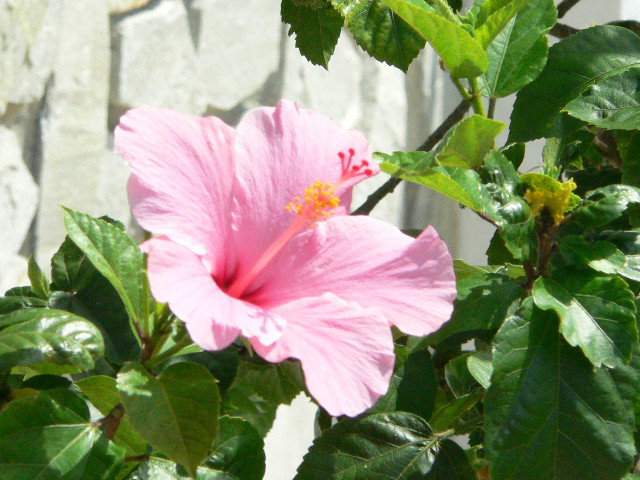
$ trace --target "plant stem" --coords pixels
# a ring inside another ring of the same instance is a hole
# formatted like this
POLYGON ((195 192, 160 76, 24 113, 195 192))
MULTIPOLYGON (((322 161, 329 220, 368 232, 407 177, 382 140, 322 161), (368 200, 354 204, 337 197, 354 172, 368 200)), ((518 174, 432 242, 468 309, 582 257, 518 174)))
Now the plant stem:
POLYGON ((491 97, 490 96, 489 101, 487 116, 488 118, 493 119, 495 114, 495 111, 497 100, 495 97, 491 97))
POLYGON ((187 335, 172 346, 163 352, 153 357, 148 359, 144 364, 146 368, 150 370, 162 362, 170 358, 191 344, 192 342, 191 338, 187 335))
MULTIPOLYGON (((417 149, 419 151, 430 151, 444 136, 449 129, 464 117, 471 105, 467 100, 462 100, 449 116, 443 122, 417 149)), ((403 180, 397 177, 392 177, 368 197, 364 203, 351 214, 358 215, 362 215, 369 214, 378 203, 388 194, 393 192, 395 187, 403 180)))
POLYGON ((105 436, 110 439, 113 439, 119 427, 125 412, 124 405, 121 403, 112 408, 112 410, 106 416, 94 423, 96 427, 107 425, 105 432, 105 436))
POLYGON ((463 98, 467 101, 471 102, 472 100, 472 96, 469 92, 462 84, 459 79, 451 77, 454 84, 457 88, 463 98))
POLYGON ((480 89, 479 83, 477 77, 470 80, 471 85, 472 97, 471 101, 475 113, 486 117, 487 115, 484 104, 480 89))
POLYGON ((581 0, 564 0, 557 6, 558 16, 559 19, 564 17, 567 12, 577 4, 581 0))
POLYGON ((549 33, 557 38, 561 39, 566 38, 578 32, 579 30, 575 28, 565 24, 557 23, 550 31, 549 33))

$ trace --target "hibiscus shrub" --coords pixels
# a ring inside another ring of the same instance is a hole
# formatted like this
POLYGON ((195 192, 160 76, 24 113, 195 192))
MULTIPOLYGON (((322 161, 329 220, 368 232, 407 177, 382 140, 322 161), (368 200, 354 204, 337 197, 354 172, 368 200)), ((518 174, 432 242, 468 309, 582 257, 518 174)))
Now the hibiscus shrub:
POLYGON ((466 11, 457 0, 282 0, 282 17, 307 60, 327 68, 344 23, 357 44, 374 57, 404 70, 429 42, 462 95, 461 103, 416 151, 371 154, 364 136, 288 101, 250 111, 234 129, 215 117, 196 118, 156 107, 136 107, 123 116, 115 133, 115 149, 132 169, 128 189, 133 216, 149 236, 140 246, 117 220, 64 209, 64 221, 69 234, 51 260, 50 277, 31 258, 27 267, 31 285, 12 288, 0 300, 0 479, 202 479, 260 480, 265 472, 264 441, 279 407, 303 392, 317 403, 316 439, 298 469, 297 480, 403 479, 458 480, 637 480, 640 398, 640 350, 638 341, 637 298, 640 293, 640 49, 637 23, 626 21, 579 30, 557 22, 578 0, 478 0, 466 11), (496 227, 483 267, 454 261, 431 226, 414 237, 365 215, 401 181, 413 182, 450 197, 496 227), (351 214, 352 187, 382 170, 393 177, 351 214), (506 144, 498 148, 496 138, 508 126, 492 118, 497 100, 517 92, 506 144), (537 170, 520 171, 528 141, 547 139, 537 170), (549 33, 560 40, 549 48, 549 33))

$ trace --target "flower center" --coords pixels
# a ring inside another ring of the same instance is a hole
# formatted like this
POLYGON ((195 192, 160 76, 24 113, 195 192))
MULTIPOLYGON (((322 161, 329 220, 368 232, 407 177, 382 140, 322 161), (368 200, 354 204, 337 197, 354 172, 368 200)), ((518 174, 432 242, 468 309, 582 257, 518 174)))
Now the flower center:
POLYGON ((296 197, 294 201, 288 204, 286 209, 297 213, 296 217, 286 230, 270 245, 248 271, 234 280, 227 289, 227 294, 236 298, 240 298, 251 284, 271 261, 302 228, 313 225, 315 222, 325 220, 333 214, 335 209, 339 204, 340 200, 335 194, 335 187, 329 183, 324 183, 317 181, 305 190, 303 197, 296 197))

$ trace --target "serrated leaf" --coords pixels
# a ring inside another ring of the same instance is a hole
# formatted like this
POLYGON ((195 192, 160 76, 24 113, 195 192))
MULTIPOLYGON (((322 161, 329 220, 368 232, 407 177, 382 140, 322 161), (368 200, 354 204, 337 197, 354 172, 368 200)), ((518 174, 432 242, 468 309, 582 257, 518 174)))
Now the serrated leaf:
POLYGON ((298 469, 298 473, 294 480, 334 480, 377 479, 398 480, 426 475, 433 466, 438 446, 438 439, 433 434, 427 423, 419 417, 406 413, 379 413, 360 418, 343 420, 315 439, 312 446, 298 469))
POLYGON ((330 58, 333 54, 339 38, 344 21, 338 12, 332 8, 329 2, 325 2, 325 7, 316 8, 312 6, 298 5, 292 0, 282 0, 281 9, 282 20, 290 25, 289 36, 295 33, 296 37, 295 43, 300 53, 308 59, 311 63, 322 66, 327 70, 330 58))
POLYGON ((583 236, 571 235, 562 239, 558 246, 561 254, 564 260, 567 264, 580 265, 586 264, 595 270, 604 273, 616 275, 616 274, 635 281, 640 281, 640 257, 634 256, 627 256, 612 243, 605 241, 597 241, 593 243, 588 242, 583 236))
POLYGON ((426 44, 423 38, 403 20, 399 17, 380 0, 331 0, 332 5, 342 16, 346 21, 349 31, 359 46, 376 59, 397 67, 406 72, 410 64, 426 44))
POLYGON ((277 364, 259 364, 244 361, 240 363, 235 380, 225 393, 223 399, 223 412, 228 415, 240 417, 250 422, 264 438, 274 422, 277 407, 282 404, 289 404, 304 388, 304 378, 299 363, 288 361, 277 364))
POLYGON ((488 67, 487 55, 480 44, 463 26, 437 14, 427 3, 414 0, 383 0, 383 2, 410 25, 426 40, 432 45, 451 74, 455 78, 474 78, 482 74, 488 67))
POLYGON ((608 185, 608 186, 596 189, 586 193, 581 204, 572 212, 571 219, 585 227, 596 227, 604 225, 613 221, 622 216, 630 204, 636 204, 640 203, 640 189, 625 185, 608 185))
POLYGON ((632 348, 639 338, 635 322, 636 309, 633 300, 634 296, 624 281, 619 278, 603 276, 591 271, 576 271, 574 267, 556 271, 548 278, 542 277, 535 281, 533 288, 533 299, 537 307, 546 310, 554 310, 560 318, 560 331, 570 345, 580 347, 587 358, 597 367, 603 364, 609 367, 626 364, 631 358, 632 348))
POLYGON ((482 164, 485 157, 491 149, 497 136, 504 130, 506 124, 475 114, 460 121, 451 129, 438 148, 435 159, 441 165, 476 169, 482 164))
POLYGON ((494 339, 494 371, 485 401, 486 450, 491 466, 491 479, 498 480, 581 480, 588 479, 617 480, 629 470, 635 453, 632 434, 633 420, 623 404, 612 380, 606 370, 593 367, 578 350, 569 346, 558 332, 558 324, 553 314, 533 309, 529 303, 528 308, 507 320, 494 339))
POLYGON ((403 411, 417 415, 426 420, 430 418, 434 410, 438 384, 429 352, 425 350, 419 350, 410 354, 402 366, 395 372, 387 393, 376 402, 369 412, 384 412, 403 411))
POLYGON ((32 254, 28 261, 28 275, 33 292, 40 298, 46 300, 51 294, 48 279, 37 263, 33 254, 32 254))
POLYGON ((640 69, 632 69, 631 70, 607 79, 592 86, 582 95, 566 104, 562 111, 584 122, 601 128, 621 130, 636 130, 640 128, 640 69))
MULTIPOLYGON (((115 378, 100 375, 85 378, 74 383, 96 408, 104 415, 108 415, 114 407, 121 403, 120 395, 118 391, 115 378)), ((129 417, 125 410, 125 414, 121 420, 114 437, 114 441, 126 449, 127 456, 138 456, 144 454, 147 448, 147 442, 142 439, 132 426, 129 417)))
POLYGON ((197 466, 204 460, 211 449, 218 432, 218 421, 220 400, 215 378, 201 365, 189 362, 183 362, 168 366, 158 377, 154 377, 138 363, 126 363, 118 375, 117 385, 123 404, 132 424, 141 437, 167 457, 182 465, 193 478, 195 475, 197 466))
POLYGON ((545 68, 537 79, 518 92, 511 119, 509 141, 527 141, 542 137, 560 137, 565 136, 578 127, 580 122, 560 112, 564 107, 591 86, 604 80, 609 77, 620 74, 635 66, 640 66, 640 38, 632 32, 622 27, 608 26, 596 26, 578 32, 551 47, 545 68))
POLYGON ((427 338, 430 344, 434 345, 454 335, 461 336, 463 340, 471 338, 476 331, 483 331, 497 329, 504 321, 512 305, 519 300, 524 293, 522 286, 510 277, 505 275, 489 273, 488 274, 476 275, 460 280, 457 285, 458 291, 458 296, 454 304, 454 312, 452 318, 437 331, 431 334, 427 338))
POLYGON ((224 416, 220 417, 220 436, 215 440, 214 450, 210 457, 206 460, 203 466, 223 472, 241 480, 262 480, 265 470, 265 462, 264 443, 258 431, 248 422, 239 418, 224 416))
MULTIPOLYGON (((484 22, 480 25, 476 25, 476 29, 474 35, 485 51, 494 39, 509 23, 513 18, 530 0, 512 0, 491 12, 484 22)), ((488 3, 498 3, 496 2, 484 2, 483 6, 488 3)))
POLYGON ((115 478, 123 462, 125 451, 108 440, 97 427, 90 421, 88 408, 83 400, 71 391, 64 389, 42 391, 34 398, 25 398, 11 402, 0 414, 0 471, 3 480, 68 480, 83 479, 110 480, 115 478))
POLYGON ((555 25, 557 18, 557 12, 554 0, 529 0, 518 12, 515 18, 510 21, 496 36, 488 46, 487 51, 489 65, 485 74, 480 78, 483 96, 501 98, 516 92, 535 79, 543 69, 547 59, 548 49, 547 32, 555 25))
POLYGON ((95 267, 115 288, 123 302, 132 322, 141 323, 147 313, 147 307, 144 303, 144 264, 143 255, 136 242, 117 227, 103 220, 96 219, 81 213, 65 209, 65 225, 72 241, 84 252, 95 267))
POLYGON ((0 372, 17 365, 31 365, 43 362, 52 362, 60 365, 71 366, 87 370, 92 368, 96 360, 104 354, 104 343, 99 330, 89 321, 64 311, 39 308, 18 310, 0 317, 0 327, 7 326, 0 331, 0 372))

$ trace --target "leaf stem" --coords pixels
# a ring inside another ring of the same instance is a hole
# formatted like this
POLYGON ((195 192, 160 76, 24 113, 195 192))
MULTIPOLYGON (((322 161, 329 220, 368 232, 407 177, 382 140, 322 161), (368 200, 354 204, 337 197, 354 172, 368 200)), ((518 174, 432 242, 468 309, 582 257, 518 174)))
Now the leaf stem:
POLYGON ((172 346, 163 352, 145 361, 144 365, 149 371, 164 361, 170 358, 191 344, 192 342, 191 338, 187 335, 172 346))
POLYGON ((494 118, 497 99, 496 97, 490 97, 489 100, 487 116, 490 120, 494 118))
MULTIPOLYGON (((417 149, 419 151, 430 151, 444 136, 449 129, 464 117, 472 104, 468 101, 463 99, 453 111, 434 132, 432 132, 429 136, 417 149)), ((364 203, 351 214, 358 215, 364 215, 369 214, 378 203, 388 194, 393 192, 395 187, 403 180, 397 177, 392 177, 368 197, 364 203)))
POLYGON ((105 435, 108 439, 112 440, 116 433, 124 416, 125 412, 124 405, 121 403, 111 409, 108 415, 99 420, 94 423, 94 426, 99 428, 104 425, 108 425, 105 431, 105 435))
POLYGON ((451 78, 454 84, 455 85, 462 96, 466 101, 471 102, 472 100, 472 96, 470 92, 463 86, 459 79, 452 77, 451 78))

